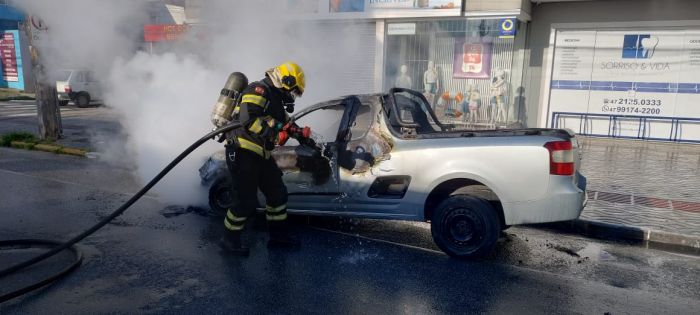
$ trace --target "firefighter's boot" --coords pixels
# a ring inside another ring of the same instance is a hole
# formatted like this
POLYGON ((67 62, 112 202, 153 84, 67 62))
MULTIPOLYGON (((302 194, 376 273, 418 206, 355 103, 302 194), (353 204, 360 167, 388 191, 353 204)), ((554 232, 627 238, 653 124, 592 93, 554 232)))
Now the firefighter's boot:
POLYGON ((286 219, 282 221, 268 221, 269 232, 270 238, 267 244, 268 248, 277 248, 297 250, 300 249, 301 245, 297 237, 292 235, 290 227, 286 219))
POLYGON ((232 231, 228 230, 230 231, 226 231, 219 244, 222 249, 227 252, 233 255, 248 257, 250 252, 249 248, 243 245, 241 240, 242 236, 242 231, 232 231))

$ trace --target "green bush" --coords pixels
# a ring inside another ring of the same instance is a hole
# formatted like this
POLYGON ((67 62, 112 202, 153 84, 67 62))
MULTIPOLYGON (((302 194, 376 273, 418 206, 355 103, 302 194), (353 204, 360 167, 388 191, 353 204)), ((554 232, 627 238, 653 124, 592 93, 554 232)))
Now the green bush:
POLYGON ((36 96, 32 93, 26 93, 20 90, 13 89, 7 88, 0 88, 0 101, 21 100, 34 100, 36 96))
POLYGON ((27 132, 13 132, 11 133, 5 134, 0 137, 0 145, 7 147, 9 147, 13 141, 18 141, 31 143, 35 143, 39 140, 32 134, 27 132))

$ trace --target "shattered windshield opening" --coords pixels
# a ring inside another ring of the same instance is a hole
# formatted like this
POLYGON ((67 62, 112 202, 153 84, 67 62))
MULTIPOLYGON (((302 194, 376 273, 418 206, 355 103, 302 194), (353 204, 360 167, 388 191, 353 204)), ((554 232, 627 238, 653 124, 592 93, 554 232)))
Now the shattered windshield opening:
POLYGON ((426 102, 418 96, 408 92, 398 92, 394 94, 394 99, 396 103, 396 108, 397 112, 392 115, 396 115, 392 121, 392 126, 397 132, 401 132, 401 125, 411 124, 410 125, 416 124, 416 133, 428 133, 435 132, 440 129, 440 123, 435 120, 426 102))

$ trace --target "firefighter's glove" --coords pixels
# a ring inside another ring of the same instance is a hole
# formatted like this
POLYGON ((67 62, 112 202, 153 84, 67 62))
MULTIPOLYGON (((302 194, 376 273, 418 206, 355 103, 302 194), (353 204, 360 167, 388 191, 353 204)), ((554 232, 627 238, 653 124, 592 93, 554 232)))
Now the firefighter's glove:
POLYGON ((299 137, 297 139, 301 145, 307 146, 311 148, 318 148, 317 144, 316 143, 312 138, 308 137, 299 137))

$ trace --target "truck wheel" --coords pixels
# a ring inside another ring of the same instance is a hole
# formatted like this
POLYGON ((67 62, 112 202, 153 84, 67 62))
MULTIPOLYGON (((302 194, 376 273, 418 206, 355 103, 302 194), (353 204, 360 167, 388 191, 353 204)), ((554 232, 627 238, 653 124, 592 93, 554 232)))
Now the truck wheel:
POLYGON ((213 210, 215 214, 223 216, 232 205, 233 203, 233 198, 232 183, 231 179, 227 176, 222 176, 215 180, 209 190, 209 203, 211 210, 213 210))
POLYGON ((83 108, 88 106, 90 102, 90 95, 84 92, 81 92, 76 96, 74 101, 77 107, 83 108))
POLYGON ((60 100, 58 101, 59 105, 60 106, 65 106, 70 102, 67 100, 60 100))
POLYGON ((442 202, 433 212, 431 220, 431 231, 433 239, 439 248, 452 257, 463 258, 477 258, 486 256, 494 249, 500 233, 500 224, 494 208, 485 200, 466 195, 453 195, 442 202))

